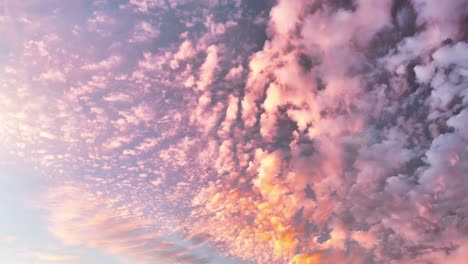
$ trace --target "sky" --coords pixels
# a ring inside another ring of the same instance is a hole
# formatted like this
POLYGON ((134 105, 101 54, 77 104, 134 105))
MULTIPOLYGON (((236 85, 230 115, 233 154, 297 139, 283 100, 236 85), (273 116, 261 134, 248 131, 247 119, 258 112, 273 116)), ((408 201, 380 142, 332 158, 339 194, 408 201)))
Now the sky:
POLYGON ((468 0, 131 0, 0 0, 0 263, 13 264, 315 264, 465 264, 468 257, 468 0))

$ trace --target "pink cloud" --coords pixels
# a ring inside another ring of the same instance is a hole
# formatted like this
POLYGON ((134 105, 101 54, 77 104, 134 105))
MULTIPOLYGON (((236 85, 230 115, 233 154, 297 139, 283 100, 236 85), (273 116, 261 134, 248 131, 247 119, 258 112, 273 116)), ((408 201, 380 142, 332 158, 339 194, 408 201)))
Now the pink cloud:
POLYGON ((112 38, 119 19, 106 12, 95 11, 85 26, 68 25, 73 39, 69 41, 57 28, 35 27, 34 36, 45 36, 32 40, 24 38, 24 52, 11 57, 3 68, 0 96, 1 146, 9 153, 25 158, 49 175, 50 182, 59 185, 47 192, 43 209, 47 212, 51 232, 64 243, 92 247, 145 260, 154 256, 170 258, 161 261, 202 262, 207 260, 194 253, 202 245, 258 263, 409 263, 426 262, 458 264, 466 257, 465 225, 467 153, 467 45, 459 22, 466 16, 465 2, 452 0, 442 4, 429 1, 294 1, 278 1, 269 13, 228 12, 222 22, 207 14, 207 7, 223 5, 224 1, 213 1, 173 10, 181 28, 167 33, 162 18, 167 6, 185 5, 185 1, 130 1, 129 6, 121 5, 112 12, 134 22, 121 35, 130 42, 112 38), (267 40, 258 39, 239 28, 248 22, 248 28, 267 26, 267 40), (172 32, 175 41, 157 47, 147 41, 172 32), (171 230, 180 231, 187 238, 177 243, 166 238, 171 230), (110 52, 110 56, 99 59, 92 54, 110 52), (401 28, 411 24, 416 28, 407 32, 401 28))
POLYGON ((209 85, 214 81, 216 71, 218 68, 218 59, 219 61, 218 52, 218 47, 214 45, 212 45, 208 47, 207 52, 206 50, 207 54, 205 61, 201 67, 200 70, 199 79, 197 83, 197 88, 202 91, 206 90, 209 85))
POLYGON ((39 76, 39 80, 43 81, 60 82, 66 82, 66 78, 64 74, 60 71, 55 69, 51 69, 44 73, 43 73, 39 76))
POLYGON ((101 70, 109 70, 119 65, 121 61, 121 57, 116 55, 114 55, 107 58, 96 63, 92 63, 86 64, 81 67, 84 70, 94 71, 101 70))
POLYGON ((131 42, 142 42, 154 39, 158 37, 159 36, 159 32, 157 28, 156 28, 148 22, 142 21, 137 24, 134 28, 133 37, 128 41, 131 42))

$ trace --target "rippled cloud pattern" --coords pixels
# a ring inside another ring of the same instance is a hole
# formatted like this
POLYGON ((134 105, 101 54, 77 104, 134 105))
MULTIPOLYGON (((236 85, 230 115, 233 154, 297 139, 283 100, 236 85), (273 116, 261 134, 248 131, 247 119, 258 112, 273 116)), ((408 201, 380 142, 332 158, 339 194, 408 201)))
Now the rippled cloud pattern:
POLYGON ((390 263, 464 264, 468 259, 468 2, 464 0, 256 0, 145 0, 113 1, 3 0, 0 5, 0 145, 2 152, 35 165, 48 185, 36 205, 47 213, 47 230, 66 245, 80 245, 130 257, 136 263, 265 263, 282 264, 343 263, 355 264, 390 263))

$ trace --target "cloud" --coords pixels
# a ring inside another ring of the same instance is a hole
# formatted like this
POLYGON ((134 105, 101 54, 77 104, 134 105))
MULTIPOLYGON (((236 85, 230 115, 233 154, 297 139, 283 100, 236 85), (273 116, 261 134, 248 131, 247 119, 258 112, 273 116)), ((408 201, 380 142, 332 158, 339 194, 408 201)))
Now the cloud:
POLYGON ((119 65, 121 61, 121 57, 117 55, 114 55, 107 58, 96 63, 92 63, 86 64, 81 67, 84 70, 94 71, 103 70, 110 70, 114 68, 119 65))
MULTIPOLYGON (((61 240, 67 245, 76 246, 80 245, 95 248, 99 248, 121 256, 127 256, 143 263, 158 261, 170 261, 174 263, 207 263, 203 256, 199 256, 196 250, 197 245, 177 239, 167 237, 161 231, 154 228, 157 224, 157 219, 153 219, 149 216, 142 215, 138 208, 127 205, 118 206, 122 201, 120 197, 104 199, 102 195, 91 192, 83 186, 75 185, 66 185, 52 188, 46 194, 40 207, 47 212, 50 232, 57 238, 61 240)), ((76 256, 35 253, 34 256, 43 261, 68 261, 76 258, 76 256)))
POLYGON ((35 259, 35 260, 49 263, 49 262, 53 263, 58 262, 65 263, 63 262, 71 261, 77 259, 77 256, 71 255, 64 255, 54 254, 48 253, 36 252, 32 254, 35 259))
POLYGON ((9 242, 13 242, 17 240, 17 237, 15 236, 6 236, 8 237, 4 237, 4 241, 5 240, 9 242))
POLYGON ((237 80, 241 77, 244 70, 243 66, 241 65, 239 65, 235 67, 230 69, 230 70, 226 76, 226 79, 229 80, 237 80))
POLYGON ((206 50, 207 54, 205 61, 202 65, 200 69, 199 79, 197 83, 197 88, 202 91, 206 90, 209 85, 214 81, 215 75, 215 71, 217 70, 218 66, 218 47, 214 45, 212 45, 208 47, 207 52, 206 50))
POLYGON ((111 102, 128 102, 132 100, 131 96, 130 96, 127 94, 119 92, 115 92, 109 94, 102 98, 106 101, 111 102))
POLYGON ((65 76, 63 73, 58 70, 55 70, 51 69, 46 72, 41 74, 39 77, 39 79, 43 81, 62 82, 62 83, 66 81, 65 76))
POLYGON ((179 66, 179 61, 189 59, 196 55, 196 51, 193 47, 192 42, 188 40, 185 40, 180 44, 179 49, 175 55, 174 53, 174 58, 171 62, 171 68, 176 70, 179 66))
MULTIPOLYGON (((262 261, 281 261, 284 257, 303 261, 304 255, 293 256, 288 251, 288 245, 299 246, 298 240, 304 227, 292 216, 296 215, 300 220, 309 222, 318 228, 315 242, 302 242, 301 247, 304 251, 317 249, 336 250, 337 254, 330 254, 328 258, 347 263, 363 263, 358 252, 368 252, 378 247, 377 254, 363 255, 375 261, 387 261, 403 258, 410 258, 408 254, 425 255, 411 248, 427 242, 435 252, 446 246, 445 242, 437 243, 427 233, 431 228, 414 231, 419 222, 430 221, 442 229, 442 218, 433 219, 430 215, 413 216, 414 226, 409 216, 421 202, 414 201, 406 205, 396 198, 396 194, 423 198, 415 194, 425 188, 433 192, 456 196, 456 188, 446 184, 458 182, 446 175, 457 177, 456 169, 428 169, 422 163, 415 168, 410 166, 425 154, 428 164, 451 164, 457 168, 461 154, 466 148, 452 149, 454 142, 464 145, 456 134, 441 134, 441 123, 432 125, 438 132, 429 140, 439 152, 448 147, 447 151, 433 156, 431 147, 425 143, 427 152, 414 142, 417 134, 407 130, 417 117, 407 113, 398 119, 399 110, 417 102, 388 97, 374 118, 368 118, 367 112, 374 107, 373 99, 379 92, 377 82, 371 77, 381 69, 366 69, 366 64, 372 64, 375 58, 364 58, 362 54, 373 47, 374 35, 391 28, 390 2, 357 1, 352 10, 337 8, 333 3, 326 4, 310 15, 301 13, 307 3, 300 1, 281 1, 271 11, 271 40, 265 44, 264 49, 251 57, 249 78, 241 109, 243 120, 248 127, 253 127, 259 120, 259 131, 264 140, 273 144, 272 148, 281 148, 271 152, 257 149, 257 153, 266 153, 265 159, 257 157, 247 171, 255 193, 261 194, 258 198, 248 191, 240 195, 254 204, 261 203, 256 209, 248 209, 255 217, 252 231, 247 231, 247 224, 225 221, 236 230, 245 230, 239 235, 228 235, 224 229, 211 229, 213 233, 229 241, 243 240, 249 242, 251 233, 259 235, 264 227, 272 232, 264 246, 265 250, 259 249, 256 254, 262 261), (351 237, 361 247, 348 256, 337 253, 351 247, 344 242, 351 237), (289 130, 282 111, 298 126, 299 131, 289 130), (274 224, 274 207, 281 207, 281 225, 274 224), (368 13, 380 12, 379 21, 368 25, 368 13), (288 145, 281 144, 287 137, 299 139, 300 131, 304 131, 303 143, 299 140, 288 141, 288 145), (277 244, 283 251, 270 257, 262 256, 262 252, 274 252, 277 244), (396 233, 386 243, 380 240, 392 230, 396 233), (411 180, 427 181, 428 187, 419 187, 411 180), (266 213, 270 223, 258 222, 262 213, 266 213), (400 257, 391 251, 398 250, 409 250, 400 257), (320 80, 325 84, 316 85, 306 78, 320 80), (285 152, 288 158, 269 158, 285 152), (309 199, 305 193, 309 185, 313 194, 309 199), (359 142, 353 140, 368 135, 370 139, 359 142), (392 239, 400 241, 397 247, 390 246, 392 239), (327 232, 329 237, 323 240, 319 232, 327 232), (302 30, 302 36, 298 39, 295 32, 302 30), (387 158, 378 153, 393 153, 387 158), (290 231, 293 239, 288 240, 286 236, 290 231), (394 116, 385 120, 384 114, 394 116), (441 157, 452 157, 450 162, 441 157), (383 186, 388 193, 381 194, 383 186), (296 58, 306 57, 302 62, 296 58), (439 184, 433 183, 437 177, 439 184), (368 90, 367 85, 375 89, 368 90)), ((461 109, 460 101, 455 103, 457 97, 465 98, 460 88, 463 82, 456 65, 463 68, 462 58, 466 53, 462 43, 443 47, 432 53, 428 47, 425 51, 435 59, 426 72, 416 66, 416 76, 421 80, 431 80, 432 95, 425 98, 434 110, 426 117, 430 120, 441 118, 456 128, 456 133, 462 133, 461 125, 464 112, 448 121, 452 109, 461 109), (452 65, 451 72, 434 70, 452 65)), ((232 203, 226 194, 233 191, 218 185, 207 188, 211 194, 202 192, 196 205, 206 203, 205 211, 200 213, 200 222, 207 221, 211 212, 216 212, 215 219, 228 219, 234 208, 224 208, 220 205, 232 203)), ((401 53, 384 55, 382 62, 392 65, 401 53)), ((246 248, 232 241, 240 256, 246 248)), ((458 244, 459 239, 447 233, 447 240, 458 244)), ((391 85, 398 86, 398 76, 389 80, 391 85)), ((387 89, 409 89, 404 86, 398 87, 386 86, 387 89)), ((404 43, 425 34, 400 40, 404 43)), ((462 206, 459 199, 453 199, 453 205, 462 206)), ((425 200, 424 205, 438 202, 425 200)), ((424 44, 429 47, 436 42, 424 44)), ((425 90, 423 85, 417 92, 425 90)), ((445 39, 440 38, 438 46, 445 39)), ((261 248, 257 238, 257 248, 261 248)))
POLYGON ((113 28, 116 24, 117 22, 115 19, 104 12, 97 11, 93 13, 93 17, 92 17, 87 20, 87 24, 86 27, 89 31, 98 33, 99 34, 104 37, 109 36, 110 34, 109 29, 113 28))
POLYGON ((159 35, 159 31, 155 28, 149 23, 145 21, 142 21, 137 24, 134 29, 134 33, 133 37, 128 41, 131 42, 143 42, 149 40, 156 39, 159 35))
POLYGON ((150 8, 155 7, 158 2, 159 1, 149 0, 130 0, 129 3, 135 10, 140 12, 144 13, 148 12, 150 8))
POLYGON ((108 6, 103 2, 92 7, 92 18, 82 16, 82 23, 65 20, 61 12, 40 22, 52 27, 22 28, 26 37, 17 39, 25 50, 7 58, 1 77, 4 81, 0 90, 2 147, 10 153, 27 159, 41 169, 53 186, 46 195, 43 207, 49 217, 50 231, 65 243, 99 248, 145 261, 152 258, 163 261, 200 263, 217 261, 213 249, 220 255, 237 257, 239 263, 441 263, 458 264, 466 257, 467 167, 468 152, 467 71, 468 48, 463 27, 466 16, 466 1, 456 0, 441 2, 423 0, 403 1, 328 1, 282 0, 277 2, 181 1, 130 1, 128 5, 108 6), (69 35, 53 26, 63 20, 67 29, 88 28, 69 35), (59 36, 50 41, 51 31, 59 36), (129 22, 125 28, 118 18, 129 22), (109 12, 94 10, 107 7, 109 12))

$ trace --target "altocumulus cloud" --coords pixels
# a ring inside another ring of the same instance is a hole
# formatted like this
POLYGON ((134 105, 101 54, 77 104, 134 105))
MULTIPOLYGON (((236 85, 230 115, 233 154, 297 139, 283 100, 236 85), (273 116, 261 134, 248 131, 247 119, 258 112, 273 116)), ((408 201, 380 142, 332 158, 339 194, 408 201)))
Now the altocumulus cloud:
POLYGON ((159 260, 174 263, 218 263, 221 255, 236 263, 342 263, 359 264, 382 263, 437 263, 462 264, 468 257, 468 3, 463 0, 434 1, 426 0, 365 0, 191 1, 187 0, 93 1, 70 5, 57 1, 31 1, 23 3, 3 1, 0 30, 6 39, 1 57, 0 88, 0 144, 5 151, 35 164, 44 174, 50 185, 41 204, 48 213, 49 231, 66 244, 84 245, 131 257, 143 263, 159 260))

